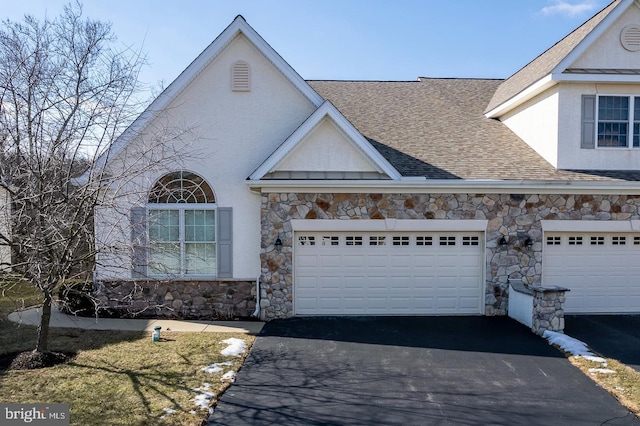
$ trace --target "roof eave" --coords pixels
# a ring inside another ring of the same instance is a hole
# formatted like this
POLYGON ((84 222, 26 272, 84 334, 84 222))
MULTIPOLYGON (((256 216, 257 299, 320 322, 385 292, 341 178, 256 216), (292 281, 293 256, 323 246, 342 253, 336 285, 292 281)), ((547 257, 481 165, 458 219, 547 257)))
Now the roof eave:
POLYGON ((527 194, 563 194, 569 192, 573 194, 607 194, 628 195, 640 193, 640 181, 594 181, 548 180, 431 180, 424 178, 404 178, 398 181, 386 180, 285 180, 247 181, 246 185, 253 191, 265 193, 274 192, 293 192, 308 193, 312 192, 329 193, 348 193, 352 192, 361 193, 369 192, 378 193, 473 193, 496 194, 510 193, 527 194))
POLYGON ((549 74, 507 101, 488 111, 485 114, 486 118, 497 119, 538 95, 552 87, 558 83, 553 74, 549 74))

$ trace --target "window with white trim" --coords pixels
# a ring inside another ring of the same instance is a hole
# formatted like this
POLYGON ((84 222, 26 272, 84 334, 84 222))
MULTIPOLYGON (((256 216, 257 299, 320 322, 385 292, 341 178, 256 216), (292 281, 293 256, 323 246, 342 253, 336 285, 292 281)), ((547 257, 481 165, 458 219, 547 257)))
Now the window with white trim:
POLYGON ((149 274, 155 276, 215 276, 217 271, 216 234, 216 207, 214 194, 211 188, 203 178, 191 172, 181 171, 167 174, 160 178, 153 187, 149 195, 147 207, 149 246, 149 274))
POLYGON ((618 148, 640 147, 640 96, 615 96, 607 95, 605 96, 597 96, 597 122, 596 135, 597 147, 618 148))

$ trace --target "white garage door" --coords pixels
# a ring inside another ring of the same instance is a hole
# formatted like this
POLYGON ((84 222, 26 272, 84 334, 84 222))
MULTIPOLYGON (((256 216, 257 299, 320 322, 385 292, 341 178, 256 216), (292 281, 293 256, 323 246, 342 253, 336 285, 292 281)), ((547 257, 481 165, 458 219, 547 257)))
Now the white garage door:
POLYGON ((478 314, 483 312, 482 272, 483 268, 483 238, 481 233, 405 233, 391 232, 357 233, 306 232, 295 234, 295 267, 294 276, 295 314, 300 315, 377 315, 478 314))
POLYGON ((550 286, 556 285, 569 288, 571 291, 567 293, 565 311, 571 313, 623 313, 640 312, 640 235, 627 233, 546 233, 543 251, 543 285, 550 286))

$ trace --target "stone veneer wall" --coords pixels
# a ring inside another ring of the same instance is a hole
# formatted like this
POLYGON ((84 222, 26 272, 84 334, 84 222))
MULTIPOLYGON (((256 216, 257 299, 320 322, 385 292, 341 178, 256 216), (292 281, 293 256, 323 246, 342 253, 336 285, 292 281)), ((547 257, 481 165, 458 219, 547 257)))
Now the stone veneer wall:
POLYGON ((157 280, 139 280, 105 281, 96 283, 96 294, 100 308, 113 309, 131 316, 189 319, 229 319, 237 317, 248 317, 252 315, 256 306, 256 283, 251 281, 219 280, 186 280, 180 279, 163 281, 157 280))
POLYGON ((540 285, 542 266, 542 237, 541 220, 613 220, 624 221, 639 218, 640 195, 576 195, 466 194, 339 194, 317 193, 266 193, 261 198, 261 317, 266 320, 293 316, 292 244, 293 238, 291 219, 323 219, 346 220, 391 218, 425 220, 485 219, 489 221, 486 233, 486 315, 506 315, 509 278, 522 278, 524 284, 540 285), (524 234, 532 239, 534 244, 529 248, 521 247, 524 234), (279 253, 272 244, 279 235, 284 244, 279 253), (498 242, 504 235, 510 242, 506 247, 499 246, 498 242))
POLYGON ((533 309, 532 324, 531 328, 534 333, 541 335, 546 331, 551 331, 563 333, 565 324, 564 311, 566 298, 565 294, 569 290, 565 288, 551 288, 539 287, 533 286, 533 309))

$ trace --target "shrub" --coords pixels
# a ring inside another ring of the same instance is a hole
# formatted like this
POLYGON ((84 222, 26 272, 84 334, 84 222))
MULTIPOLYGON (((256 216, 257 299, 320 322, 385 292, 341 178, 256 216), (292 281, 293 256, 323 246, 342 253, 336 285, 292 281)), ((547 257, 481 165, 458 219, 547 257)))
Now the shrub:
POLYGON ((94 299, 92 296, 93 286, 92 282, 81 281, 79 282, 67 282, 60 287, 58 295, 59 306, 61 311, 68 314, 82 316, 91 316, 95 315, 95 306, 94 299))

